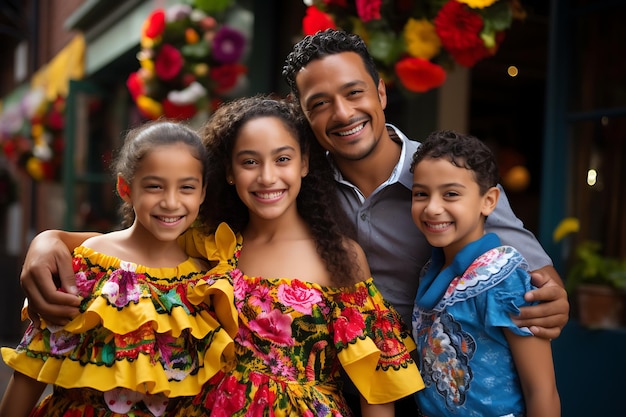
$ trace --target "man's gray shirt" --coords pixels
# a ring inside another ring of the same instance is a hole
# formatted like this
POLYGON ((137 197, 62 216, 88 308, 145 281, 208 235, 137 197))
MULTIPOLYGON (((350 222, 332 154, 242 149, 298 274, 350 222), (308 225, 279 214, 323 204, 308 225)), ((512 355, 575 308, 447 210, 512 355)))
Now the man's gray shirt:
MULTIPOLYGON (((392 139, 396 140, 402 147, 400 159, 389 179, 381 185, 367 198, 352 184, 343 178, 340 172, 336 170, 335 176, 338 183, 341 203, 356 226, 358 242, 365 252, 376 285, 384 296, 401 314, 407 326, 410 326, 414 300, 416 295, 420 270, 431 256, 431 247, 412 220, 411 213, 413 174, 409 172, 412 156, 420 143, 408 139, 399 129, 388 123, 392 139)), ((513 212, 503 190, 496 208, 488 217, 486 224, 486 230, 497 234, 504 245, 516 247, 528 261, 531 271, 553 263, 532 233, 524 228, 523 224, 513 212)))

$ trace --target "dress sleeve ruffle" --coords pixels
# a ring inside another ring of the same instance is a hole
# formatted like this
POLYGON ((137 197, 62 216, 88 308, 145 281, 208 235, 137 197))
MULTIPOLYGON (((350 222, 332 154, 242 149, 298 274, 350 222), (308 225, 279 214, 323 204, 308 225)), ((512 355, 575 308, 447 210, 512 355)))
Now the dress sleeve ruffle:
POLYGON ((371 279, 367 281, 357 284, 353 292, 343 292, 336 295, 337 300, 333 320, 335 344, 339 352, 338 357, 345 371, 363 396, 371 404, 383 404, 408 396, 424 388, 424 384, 416 364, 410 354, 416 347, 398 312, 384 300, 371 279))
POLYGON ((218 264, 210 271, 215 274, 224 273, 233 268, 232 262, 237 243, 237 239, 235 234, 226 223, 221 223, 216 230, 214 234, 208 234, 203 229, 195 228, 190 229, 179 238, 179 244, 185 251, 188 255, 203 258, 218 264))

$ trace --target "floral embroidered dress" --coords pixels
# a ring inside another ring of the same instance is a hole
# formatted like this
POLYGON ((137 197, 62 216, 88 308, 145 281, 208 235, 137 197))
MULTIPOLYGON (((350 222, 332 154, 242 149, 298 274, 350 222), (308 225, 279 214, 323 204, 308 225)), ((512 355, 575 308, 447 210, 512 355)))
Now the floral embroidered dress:
POLYGON ((519 379, 508 343, 502 329, 506 328, 519 335, 533 336, 527 328, 518 328, 509 316, 519 314, 519 307, 529 304, 523 298, 524 293, 532 288, 526 262, 520 253, 510 246, 502 246, 496 234, 486 234, 480 239, 467 245, 457 255, 450 266, 440 271, 444 260, 441 248, 434 248, 431 262, 420 281, 413 316, 413 330, 420 358, 420 365, 426 388, 416 395, 423 416, 481 416, 521 416, 526 413, 519 379))
POLYGON ((45 399, 30 416, 103 417, 125 415, 140 417, 164 415, 166 407, 175 408, 179 396, 193 396, 199 393, 203 384, 233 359, 233 338, 236 332, 236 316, 234 310, 232 285, 226 275, 207 275, 197 260, 190 258, 174 268, 149 268, 120 260, 80 246, 74 253, 73 263, 79 293, 83 297, 80 315, 64 327, 34 328, 31 323, 17 349, 2 348, 4 361, 18 371, 34 379, 54 385, 53 393, 45 399))
POLYGON ((239 236, 232 261, 234 268, 230 273, 235 289, 235 303, 239 316, 239 330, 235 339, 236 365, 232 371, 218 374, 206 384, 202 393, 179 408, 177 416, 255 416, 352 416, 341 394, 340 367, 344 369, 370 403, 387 403, 411 394, 422 388, 423 383, 416 365, 408 353, 415 345, 403 327, 399 314, 384 301, 371 279, 348 290, 322 286, 297 279, 250 277, 236 269, 241 242, 239 236))

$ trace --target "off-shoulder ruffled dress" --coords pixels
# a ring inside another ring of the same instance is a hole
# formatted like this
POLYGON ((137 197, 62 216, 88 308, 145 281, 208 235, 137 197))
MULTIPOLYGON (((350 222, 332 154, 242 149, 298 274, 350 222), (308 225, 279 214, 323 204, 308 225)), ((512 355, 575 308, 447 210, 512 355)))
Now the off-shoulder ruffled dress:
POLYGON ((203 385, 232 362, 234 352, 233 339, 237 326, 237 320, 233 305, 233 288, 228 276, 223 274, 207 275, 197 260, 190 258, 173 268, 150 268, 120 260, 80 246, 74 252, 73 264, 78 288, 82 297, 81 314, 63 328, 47 327, 41 329, 30 326, 16 349, 2 348, 2 357, 8 365, 23 374, 54 386, 53 393, 42 401, 30 416, 79 416, 102 417, 129 415, 139 417, 164 415, 167 409, 175 409, 181 396, 196 396, 203 385))
MULTIPOLYGON (((218 373, 204 385, 203 391, 194 398, 185 399, 173 415, 182 417, 215 416, 352 416, 341 393, 340 368, 345 371, 368 402, 376 404, 391 402, 420 390, 424 385, 417 367, 408 353, 416 347, 396 310, 385 301, 371 279, 349 288, 331 288, 292 278, 268 278, 247 276, 237 268, 238 257, 242 242, 241 236, 236 236, 227 228, 218 229, 220 247, 230 247, 232 269, 228 273, 234 285, 235 304, 239 318, 239 329, 235 339, 236 365, 232 370, 218 373)), ((196 233, 187 235, 187 252, 209 258, 215 248, 210 247, 211 241, 196 233)))

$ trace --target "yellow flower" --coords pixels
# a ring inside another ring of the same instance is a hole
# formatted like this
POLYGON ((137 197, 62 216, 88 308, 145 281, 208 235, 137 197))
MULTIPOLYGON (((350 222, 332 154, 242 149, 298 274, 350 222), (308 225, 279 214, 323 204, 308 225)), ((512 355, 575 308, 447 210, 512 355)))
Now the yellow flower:
POLYGON ((34 139, 41 137, 43 134, 43 126, 39 123, 35 123, 37 124, 33 124, 31 128, 31 134, 34 139))
POLYGON ((199 77, 201 77, 206 76, 209 72, 209 66, 205 63, 199 63, 201 64, 196 64, 194 67, 194 74, 199 77))
POLYGON ((565 218, 558 224, 553 233, 553 241, 558 242, 564 238, 567 235, 571 233, 578 232, 580 228, 579 220, 573 216, 565 218))
POLYGON ((491 6, 493 4, 499 0, 457 0, 459 3, 463 3, 474 9, 479 8, 483 8, 491 6))
POLYGON ((43 168, 40 161, 36 157, 32 157, 27 160, 26 169, 30 176, 34 179, 38 181, 42 179, 44 175, 43 168))
POLYGON ((163 108, 161 104, 155 100, 151 98, 144 95, 139 95, 136 100, 136 104, 140 110, 153 119, 157 119, 159 117, 163 114, 163 108))
POLYGON ((439 53, 441 46, 440 40, 436 33, 434 25, 426 19, 418 19, 409 18, 404 29, 404 36, 407 47, 407 52, 412 56, 429 60, 439 53))

